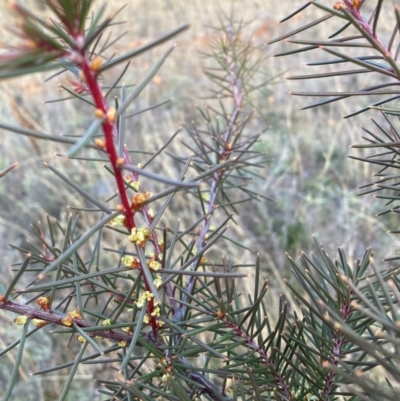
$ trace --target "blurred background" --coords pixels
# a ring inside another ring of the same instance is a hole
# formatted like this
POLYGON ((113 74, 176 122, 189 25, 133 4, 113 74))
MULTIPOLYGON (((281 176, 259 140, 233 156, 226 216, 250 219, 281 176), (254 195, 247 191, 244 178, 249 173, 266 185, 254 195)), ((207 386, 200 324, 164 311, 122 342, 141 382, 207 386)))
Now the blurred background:
MULTIPOLYGON (((254 133, 266 130, 256 149, 266 152, 270 161, 252 185, 258 192, 275 200, 271 202, 265 200, 239 205, 240 219, 229 231, 232 237, 261 254, 262 268, 273 284, 270 294, 272 300, 283 290, 281 275, 290 279, 290 271, 285 252, 296 258, 301 250, 307 253, 314 252, 313 234, 332 257, 338 246, 343 246, 350 260, 361 257, 368 245, 374 249, 376 261, 395 254, 399 240, 387 231, 395 226, 389 217, 375 218, 376 214, 384 210, 384 203, 368 195, 360 198, 358 187, 371 181, 373 172, 369 165, 347 158, 349 154, 359 156, 364 153, 348 148, 351 144, 362 143, 360 125, 373 129, 369 116, 362 114, 351 119, 342 119, 344 115, 369 104, 369 99, 357 98, 326 105, 316 109, 300 110, 317 99, 289 96, 288 91, 346 90, 368 85, 369 75, 308 81, 286 81, 283 77, 316 72, 303 64, 328 57, 319 50, 276 58, 272 55, 296 46, 281 42, 267 47, 262 44, 323 15, 312 6, 284 24, 279 24, 280 20, 302 4, 303 0, 284 2, 254 0, 242 1, 202 0, 133 0, 128 3, 116 20, 124 23, 112 28, 112 38, 127 32, 112 49, 120 54, 141 45, 184 23, 190 23, 190 28, 175 39, 177 46, 159 73, 133 106, 132 111, 142 110, 161 101, 172 99, 167 105, 127 120, 127 129, 134 148, 155 151, 181 126, 203 125, 198 108, 205 102, 213 86, 203 73, 203 68, 211 62, 202 55, 209 51, 208 44, 226 14, 248 23, 244 31, 266 59, 258 72, 271 83, 261 88, 256 97, 256 115, 251 124, 254 133)), ((9 266, 21 260, 21 254, 7 244, 29 248, 29 240, 34 243, 33 232, 46 220, 46 214, 63 222, 72 207, 81 205, 83 201, 42 163, 47 162, 66 174, 93 195, 105 199, 114 188, 108 173, 98 166, 69 160, 56 154, 65 153, 65 147, 0 131, 0 171, 18 160, 19 166, 0 181, 0 231, 2 263, 0 267, 1 283, 8 284, 13 274, 9 266)), ((69 96, 59 86, 68 84, 66 75, 44 82, 49 75, 39 74, 0 82, 0 119, 5 122, 51 134, 81 135, 90 122, 91 110, 77 101, 53 102, 69 96)), ((69 372, 29 377, 30 372, 51 364, 55 357, 55 341, 42 329, 40 339, 29 339, 15 400, 55 400, 69 372)), ((82 366, 68 400, 104 399, 94 391, 92 378, 98 373, 89 365, 82 366), (88 390, 82 395, 82 384, 88 390)), ((138 82, 170 44, 164 44, 156 49, 132 60, 125 81, 127 85, 138 82)), ((11 324, 15 316, 0 310, 0 350, 18 337, 21 327, 11 324)), ((188 225, 192 220, 192 209, 188 198, 178 196, 170 214, 174 218, 179 217, 188 225)), ((0 359, 0 396, 5 389, 15 353, 8 353, 0 359)), ((314 27, 311 31, 297 35, 303 39, 315 35, 324 39, 339 26, 330 21, 314 27)), ((230 244, 224 251, 232 261, 254 261, 254 252, 246 252, 230 244)), ((184 128, 168 151, 176 155, 189 155, 189 150, 182 145, 185 135, 184 128)), ((0 14, 2 43, 9 42, 9 15, 4 9, 0 14)), ((176 176, 178 170, 171 164, 160 164, 154 167, 170 176, 176 176)), ((43 14, 44 8, 40 0, 26 0, 24 4, 43 14)), ((113 13, 127 2, 121 0, 108 1, 107 11, 113 13)), ((95 217, 82 214, 80 221, 83 227, 90 225, 95 217)), ((118 70, 104 75, 105 85, 116 78, 118 70)), ((66 349, 63 358, 71 360, 66 349)))

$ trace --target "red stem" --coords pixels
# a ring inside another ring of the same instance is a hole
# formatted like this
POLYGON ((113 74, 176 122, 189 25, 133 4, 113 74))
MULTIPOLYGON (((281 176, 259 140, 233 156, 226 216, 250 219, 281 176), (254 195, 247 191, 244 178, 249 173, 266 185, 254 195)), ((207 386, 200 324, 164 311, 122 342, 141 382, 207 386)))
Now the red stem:
MULTIPOLYGON (((106 149, 115 177, 121 202, 124 208, 124 212, 126 219, 126 224, 129 231, 136 226, 135 223, 133 214, 127 194, 121 168, 117 167, 117 161, 118 157, 114 143, 113 132, 115 123, 110 121, 106 117, 102 125, 106 145, 106 149)), ((101 89, 98 83, 96 74, 91 70, 89 62, 83 53, 82 61, 80 67, 85 78, 87 86, 92 95, 96 108, 100 109, 106 116, 108 109, 105 98, 102 94, 101 89)))
MULTIPOLYGON (((122 171, 117 164, 118 157, 114 141, 114 132, 116 132, 115 122, 105 117, 102 127, 104 133, 105 145, 105 149, 108 155, 115 177, 121 202, 124 208, 124 212, 126 219, 126 225, 130 233, 132 228, 136 227, 134 216, 127 193, 123 176, 122 171)), ((91 69, 89 60, 84 52, 82 54, 82 60, 79 66, 81 69, 88 88, 93 98, 96 108, 102 111, 103 115, 106 116, 109 109, 98 82, 96 73, 91 69)), ((147 305, 150 320, 149 322, 152 329, 153 335, 156 339, 158 330, 156 317, 151 315, 155 308, 154 301, 152 298, 147 305)), ((151 288, 141 268, 140 270, 143 277, 146 290, 151 292, 151 288)), ((125 152, 125 158, 127 156, 125 152)))

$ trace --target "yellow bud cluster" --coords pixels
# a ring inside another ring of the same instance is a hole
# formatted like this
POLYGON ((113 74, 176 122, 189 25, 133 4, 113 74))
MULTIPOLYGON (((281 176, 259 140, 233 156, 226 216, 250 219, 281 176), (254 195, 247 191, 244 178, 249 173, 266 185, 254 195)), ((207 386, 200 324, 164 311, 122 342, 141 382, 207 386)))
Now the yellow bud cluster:
POLYGON ((132 327, 126 327, 122 328, 122 331, 128 334, 132 334, 132 327))
POLYGON ((82 317, 78 309, 76 309, 71 312, 70 312, 61 320, 61 324, 65 326, 72 326, 73 320, 76 319, 82 319, 82 317))
POLYGON ((159 317, 160 315, 160 309, 157 305, 157 308, 156 306, 151 314, 151 316, 155 317, 159 317))
POLYGON ((32 323, 34 326, 39 328, 44 326, 47 325, 47 322, 43 320, 39 319, 32 319, 32 323))
POLYGON ((112 226, 124 226, 125 220, 125 216, 122 214, 120 214, 110 221, 109 224, 112 226))
POLYGON ((131 187, 136 191, 138 191, 140 186, 140 182, 138 181, 134 181, 130 182, 131 187))
POLYGON ((28 318, 25 316, 19 316, 13 320, 15 321, 14 322, 18 325, 25 325, 27 321, 28 318))
POLYGON ((125 255, 125 256, 121 258, 121 261, 124 265, 129 267, 133 269, 138 268, 140 267, 140 263, 138 259, 133 257, 129 255, 125 255))
POLYGON ((148 303, 153 297, 154 299, 154 294, 149 291, 145 291, 139 298, 136 302, 136 306, 139 308, 143 307, 143 306, 146 300, 148 303))
POLYGON ((135 243, 139 245, 143 245, 147 239, 149 232, 150 231, 146 228, 141 228, 134 227, 131 231, 131 235, 128 237, 130 241, 135 243))
POLYGON ((136 210, 141 208, 144 202, 145 202, 151 197, 152 193, 147 191, 143 193, 142 192, 138 192, 133 196, 131 206, 132 210, 136 210))
POLYGON ((77 339, 80 343, 86 343, 86 339, 81 335, 79 335, 78 334, 77 339))
POLYGON ((158 289, 162 284, 162 275, 158 273, 157 272, 156 277, 153 282, 156 288, 158 289))
POLYGON ((39 297, 36 302, 40 307, 41 309, 45 311, 49 311, 49 309, 50 297, 46 296, 41 296, 43 297, 39 297))
POLYGON ((157 260, 153 259, 151 259, 148 264, 149 268, 154 271, 156 271, 160 269, 161 269, 162 266, 161 265, 157 260))

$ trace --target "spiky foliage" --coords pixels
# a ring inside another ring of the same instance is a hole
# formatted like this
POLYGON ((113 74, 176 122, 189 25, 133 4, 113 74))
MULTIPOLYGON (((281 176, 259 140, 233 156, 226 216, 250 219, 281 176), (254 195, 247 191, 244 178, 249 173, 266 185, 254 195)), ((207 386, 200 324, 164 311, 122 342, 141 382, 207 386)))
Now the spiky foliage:
MULTIPOLYGON (((96 224, 83 230, 79 223, 79 215, 71 214, 65 225, 47 218, 46 226, 37 230, 42 249, 33 247, 31 251, 16 247, 25 257, 23 262, 15 267, 16 273, 12 282, 6 285, 0 297, 0 308, 19 314, 15 322, 24 326, 22 338, 3 349, 2 355, 19 345, 17 361, 6 394, 6 400, 11 399, 23 353, 25 339, 50 324, 57 326, 51 333, 69 340, 76 351, 75 360, 33 373, 42 374, 70 367, 70 374, 59 396, 60 401, 65 399, 80 363, 113 363, 121 374, 98 378, 99 391, 114 399, 190 399, 199 396, 215 400, 236 398, 236 393, 253 394, 251 359, 247 368, 236 371, 231 365, 247 346, 255 356, 260 348, 243 330, 244 322, 255 317, 261 299, 256 295, 251 302, 243 301, 234 286, 234 278, 249 276, 239 264, 232 264, 228 259, 208 260, 207 255, 224 236, 237 205, 258 195, 246 186, 258 167, 266 165, 264 156, 252 149, 260 134, 253 134, 246 128, 252 116, 250 105, 251 95, 259 83, 252 80, 260 62, 256 49, 242 38, 242 25, 230 21, 217 32, 209 55, 215 62, 206 73, 216 85, 213 95, 216 101, 200 111, 205 125, 188 128, 189 139, 183 141, 193 155, 178 154, 169 158, 166 149, 178 132, 160 149, 153 154, 142 153, 147 160, 140 166, 132 161, 125 126, 130 106, 154 77, 173 49, 169 49, 134 88, 119 84, 129 66, 130 59, 180 33, 185 25, 146 45, 120 56, 107 59, 104 52, 108 49, 110 38, 104 38, 103 33, 114 22, 114 17, 104 17, 105 7, 92 14, 90 0, 45 1, 58 20, 44 21, 19 5, 13 7, 20 20, 16 33, 24 42, 2 53, 0 72, 2 79, 24 74, 63 68, 58 73, 73 73, 71 87, 65 88, 71 96, 93 106, 93 118, 82 137, 50 135, 4 124, 0 126, 15 133, 71 145, 67 152, 69 157, 92 163, 108 163, 106 167, 115 182, 117 191, 106 200, 98 199, 53 166, 47 167, 93 207, 79 209, 79 213, 96 213, 101 216, 96 224), (184 229, 177 219, 167 222, 171 229, 161 222, 178 192, 198 201, 197 217, 184 229), (150 163, 158 157, 181 168, 175 179, 153 173, 150 163), (107 71, 122 63, 126 63, 121 74, 104 91, 99 82, 108 79, 107 71), (104 237, 112 230, 122 245, 104 250, 104 237), (228 390, 228 380, 237 380, 230 396, 228 390), (114 89, 120 91, 113 106, 110 101, 114 89), (29 278, 28 284, 21 288, 23 277, 29 278), (236 341, 245 334, 249 340, 236 341)), ((277 391, 290 391, 282 378, 277 391)), ((267 361, 266 353, 257 359, 267 361)))
MULTIPOLYGON (((315 353, 319 355, 332 342, 322 367, 330 372, 323 381, 325 385, 316 394, 316 399, 335 400, 341 397, 357 400, 397 400, 400 374, 398 344, 398 308, 399 302, 398 266, 388 268, 385 264, 370 263, 370 252, 350 270, 340 249, 339 258, 334 264, 324 252, 320 252, 321 259, 302 256, 303 267, 292 262, 295 274, 301 284, 303 291, 293 288, 300 300, 302 326, 308 335, 304 338, 311 341, 311 347, 304 347, 307 341, 300 343, 298 351, 302 356, 315 353)), ((309 1, 281 22, 285 22, 300 12, 305 12, 310 5, 322 10, 322 17, 269 42, 273 43, 285 39, 290 43, 303 45, 276 55, 283 56, 316 50, 330 57, 307 65, 319 68, 318 73, 288 77, 289 80, 304 80, 327 79, 334 77, 346 77, 368 73, 372 74, 373 85, 349 90, 345 92, 292 92, 293 95, 329 98, 304 107, 312 108, 351 97, 355 98, 354 103, 363 103, 363 107, 345 116, 347 118, 369 111, 378 110, 384 118, 372 120, 378 129, 377 133, 365 128, 368 144, 354 145, 353 148, 373 148, 375 153, 365 158, 350 156, 356 159, 379 166, 375 181, 360 188, 369 188, 362 193, 380 192, 376 197, 386 199, 392 208, 382 213, 397 212, 398 207, 395 202, 399 199, 397 187, 397 168, 399 133, 392 116, 398 116, 400 111, 395 101, 400 96, 398 90, 400 71, 398 66, 400 15, 397 5, 393 8, 382 0, 370 2, 360 0, 345 0, 335 4, 319 1, 309 1), (326 38, 292 39, 294 35, 305 32, 332 18, 342 22, 341 27, 326 38), (388 28, 388 21, 392 21, 391 35, 384 35, 388 28), (379 100, 369 104, 369 96, 374 96, 379 100), (324 67, 332 67, 325 72, 324 67)), ((313 379, 319 384, 324 374, 321 370, 313 379)), ((387 259, 392 261, 399 259, 395 257, 387 259)))
MULTIPOLYGON (((167 148, 178 132, 155 154, 141 153, 146 162, 139 166, 131 160, 133 152, 124 144, 129 142, 125 125, 130 106, 153 78, 171 52, 167 51, 134 88, 119 84, 129 66, 129 59, 169 39, 186 28, 181 27, 145 46, 111 59, 102 58, 110 42, 101 35, 113 22, 113 18, 103 18, 105 7, 91 15, 91 1, 84 0, 44 1, 58 20, 44 21, 19 5, 14 6, 20 21, 16 34, 26 41, 1 55, 0 76, 5 78, 57 68, 74 76, 69 94, 93 107, 93 120, 80 138, 52 135, 0 123, 1 127, 15 133, 67 144, 69 157, 95 163, 104 161, 117 190, 105 200, 96 198, 78 184, 52 166, 47 167, 92 206, 78 211, 101 216, 92 227, 81 228, 78 215, 72 214, 65 224, 47 218, 46 227, 36 230, 42 249, 33 247, 31 251, 16 247, 25 259, 15 267, 14 280, 1 287, 0 308, 19 314, 15 322, 23 326, 21 338, 1 351, 1 356, 19 346, 5 399, 10 400, 22 360, 26 338, 52 324, 52 335, 67 339, 76 353, 73 360, 35 372, 41 374, 68 368, 70 373, 58 399, 65 400, 80 364, 111 364, 115 370, 99 378, 100 392, 110 399, 133 400, 275 400, 279 401, 396 400, 400 377, 398 343, 399 268, 376 265, 369 249, 361 259, 349 264, 342 248, 333 260, 317 242, 318 255, 301 255, 301 265, 291 259, 293 278, 286 282, 296 299, 291 305, 283 296, 276 306, 267 301, 268 281, 260 286, 261 268, 258 256, 254 265, 240 265, 220 255, 236 205, 257 196, 246 184, 266 159, 253 149, 260 135, 251 132, 248 123, 252 116, 252 94, 266 83, 256 75, 262 59, 250 41, 243 40, 242 25, 230 19, 218 29, 208 55, 215 63, 205 71, 213 83, 211 101, 200 111, 204 124, 189 127, 183 144, 192 154, 168 155, 167 148), (166 212, 181 193, 198 203, 197 216, 185 229, 177 219, 165 222, 166 212), (181 170, 174 179, 152 172, 150 163, 157 158, 178 166, 181 170), (99 81, 108 79, 108 69, 126 62, 122 72, 103 93, 99 81), (245 294, 237 279, 248 275, 249 268, 255 274, 253 290, 245 294), (105 238, 112 231, 120 245, 103 249, 105 238), (113 107, 109 104, 113 89, 120 90, 113 107)), ((389 82, 353 92, 313 94, 331 98, 317 105, 371 92, 378 96, 388 95, 387 86, 397 86, 396 56, 390 56, 398 29, 398 12, 395 8, 396 26, 387 48, 377 37, 378 17, 384 13, 383 2, 379 0, 370 20, 362 15, 363 2, 345 1, 330 8, 318 2, 309 2, 293 15, 312 4, 327 12, 326 16, 277 39, 285 39, 332 17, 344 20, 344 26, 333 34, 333 40, 296 41, 307 46, 299 51, 319 48, 337 57, 317 65, 355 63, 363 69, 315 74, 291 79, 307 79, 373 72, 390 78, 389 82), (332 46, 368 50, 368 54, 354 56, 332 50, 332 46), (359 35, 336 39, 348 29, 357 29, 359 35)), ((396 184, 386 185, 387 181, 398 178, 385 172, 389 168, 396 168, 399 140, 398 132, 389 114, 397 115, 400 110, 381 109, 390 129, 377 125, 389 141, 371 133, 374 139, 366 147, 384 147, 384 153, 364 160, 383 165, 377 190, 396 190, 396 184)), ((0 174, 13 174, 11 166, 0 174)))

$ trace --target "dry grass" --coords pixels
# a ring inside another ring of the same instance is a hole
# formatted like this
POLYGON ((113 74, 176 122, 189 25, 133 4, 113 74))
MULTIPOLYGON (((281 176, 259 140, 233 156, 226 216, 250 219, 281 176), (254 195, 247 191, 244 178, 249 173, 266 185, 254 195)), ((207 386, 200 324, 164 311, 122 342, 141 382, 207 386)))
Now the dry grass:
MULTIPOLYGON (((288 82, 279 78, 258 98, 258 106, 266 118, 257 117, 254 132, 271 126, 258 147, 271 155, 271 162, 264 172, 265 179, 253 183, 259 191, 277 200, 275 204, 262 201, 253 205, 242 206, 240 225, 232 226, 231 234, 246 245, 261 252, 265 271, 272 275, 287 268, 285 250, 294 255, 301 249, 307 251, 312 248, 313 232, 332 254, 339 244, 346 249, 350 260, 361 255, 366 246, 372 245, 377 251, 377 260, 392 253, 397 240, 388 234, 384 221, 372 216, 384 206, 368 198, 357 198, 357 186, 370 181, 371 172, 368 166, 346 158, 349 145, 359 141, 360 123, 370 124, 365 115, 351 120, 340 119, 357 101, 338 103, 315 110, 299 111, 300 107, 310 103, 309 99, 289 97, 286 92, 298 88, 314 90, 310 85, 326 89, 328 84, 321 82, 288 82)), ((154 151, 182 124, 201 123, 196 107, 211 85, 202 74, 203 59, 200 53, 206 51, 212 32, 211 26, 217 26, 221 15, 233 7, 240 18, 251 22, 247 32, 253 32, 255 44, 261 44, 312 18, 313 10, 295 17, 289 24, 281 26, 276 22, 304 1, 297 0, 277 9, 274 2, 248 0, 244 8, 242 1, 191 1, 142 0, 129 2, 119 18, 130 22, 115 27, 113 35, 129 30, 114 49, 120 53, 139 45, 184 22, 189 22, 192 28, 177 39, 177 47, 157 78, 134 105, 134 110, 140 110, 160 101, 174 98, 167 107, 143 114, 129 121, 127 126, 132 147, 154 151)), ((0 132, 0 170, 14 162, 19 161, 19 167, 0 181, 0 237, 2 241, 2 282, 7 283, 12 275, 6 268, 20 257, 6 245, 7 241, 23 245, 33 235, 29 223, 44 219, 45 212, 65 222, 67 206, 79 206, 82 200, 43 165, 44 160, 77 180, 93 195, 104 198, 113 190, 113 182, 105 170, 56 156, 66 150, 51 144, 19 137, 14 134, 0 132)), ((88 124, 87 114, 82 113, 80 104, 72 102, 40 104, 44 100, 65 96, 58 90, 58 84, 66 82, 58 79, 43 84, 43 76, 37 75, 1 83, 0 120, 46 132, 81 133, 88 124)), ((15 399, 51 400, 59 393, 64 377, 29 378, 28 373, 62 358, 71 359, 73 354, 54 355, 55 349, 51 337, 43 332, 39 348, 35 340, 28 341, 28 355, 21 371, 21 382, 15 399)), ((269 58, 262 68, 265 76, 296 75, 307 70, 298 66, 318 55, 301 53, 287 58, 269 58)), ((168 45, 133 60, 126 79, 127 83, 137 82, 168 45)), ((180 201, 168 215, 169 225, 173 226, 179 216, 188 225, 193 214, 189 198, 177 197, 180 201)), ((1 311, 2 328, 0 334, 0 348, 18 336, 18 329, 11 324, 12 316, 1 311)), ((97 372, 84 364, 74 387, 78 391, 83 381, 90 399, 94 399, 87 384, 97 372)), ((7 375, 13 363, 12 353, 2 358, 0 372, 0 396, 6 387, 7 375)), ((254 256, 228 244, 224 251, 231 260, 241 261, 254 256)), ((154 165, 155 172, 163 170, 169 176, 176 176, 177 170, 171 163, 154 165)), ((185 131, 169 150, 175 154, 189 154, 180 142, 185 136, 185 131)), ((329 90, 341 90, 351 83, 336 78, 329 81, 329 90)), ((97 216, 81 215, 81 225, 92 225, 97 216)), ((282 44, 263 48, 266 55, 280 52, 282 44)), ((118 9, 125 1, 115 0, 109 4, 109 12, 118 9)), ((285 290, 277 287, 271 291, 271 303, 275 302, 276 293, 285 290)), ((0 15, 0 22, 5 25, 8 17, 4 11, 0 15)), ((26 2, 35 5, 40 13, 39 1, 26 2)), ((314 28, 319 36, 324 26, 314 28)), ((111 82, 114 77, 106 75, 106 81, 111 82)), ((77 399, 72 393, 68 399, 77 399)))

